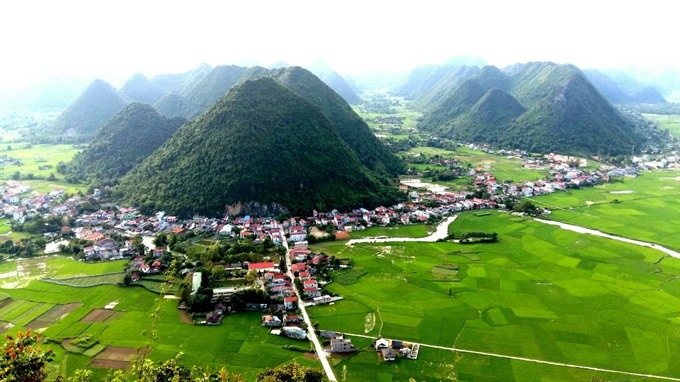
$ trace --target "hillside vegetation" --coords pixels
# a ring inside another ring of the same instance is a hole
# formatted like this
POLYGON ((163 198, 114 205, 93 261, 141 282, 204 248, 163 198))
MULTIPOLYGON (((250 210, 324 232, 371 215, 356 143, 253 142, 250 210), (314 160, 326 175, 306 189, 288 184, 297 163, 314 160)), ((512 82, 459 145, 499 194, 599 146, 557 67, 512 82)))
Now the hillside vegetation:
POLYGON ((249 70, 244 76, 242 81, 265 77, 272 78, 293 92, 315 105, 327 118, 331 127, 340 137, 356 154, 361 162, 370 169, 390 176, 394 176, 405 171, 402 163, 378 139, 363 120, 356 114, 345 100, 317 77, 307 70, 299 67, 292 67, 269 70, 260 67, 256 67, 249 70))
POLYGON ((347 209, 361 205, 372 206, 396 201, 398 194, 396 188, 383 184, 358 160, 357 156, 339 136, 324 113, 316 106, 271 79, 262 78, 257 80, 243 82, 191 123, 184 125, 162 146, 121 180, 115 190, 123 199, 148 211, 164 210, 170 213, 187 216, 196 213, 208 215, 223 214, 229 205, 241 211, 251 208, 260 208, 270 212, 308 213, 315 208, 324 210, 332 208, 347 209))
POLYGON ((186 120, 179 118, 169 119, 161 116, 153 107, 140 103, 132 103, 118 113, 106 124, 88 147, 82 152, 76 155, 68 165, 60 168, 69 180, 86 180, 94 186, 113 185, 132 168, 143 160, 172 136, 172 135, 186 120))

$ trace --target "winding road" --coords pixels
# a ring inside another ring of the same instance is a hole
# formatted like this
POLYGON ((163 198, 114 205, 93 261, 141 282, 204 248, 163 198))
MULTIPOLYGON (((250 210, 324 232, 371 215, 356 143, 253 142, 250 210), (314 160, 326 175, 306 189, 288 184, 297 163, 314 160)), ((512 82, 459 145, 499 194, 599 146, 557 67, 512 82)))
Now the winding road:
POLYGON ((373 238, 353 239, 348 241, 346 245, 351 245, 361 243, 374 243, 397 242, 435 242, 448 236, 448 226, 455 221, 458 215, 453 215, 440 223, 432 234, 426 237, 416 238, 381 238, 383 239, 373 238))

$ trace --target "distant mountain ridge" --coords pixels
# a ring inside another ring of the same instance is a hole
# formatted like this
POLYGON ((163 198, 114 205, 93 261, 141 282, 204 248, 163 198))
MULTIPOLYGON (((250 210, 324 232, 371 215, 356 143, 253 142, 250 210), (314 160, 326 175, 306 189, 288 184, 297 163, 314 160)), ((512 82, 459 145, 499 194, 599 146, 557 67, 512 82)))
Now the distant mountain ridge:
MULTIPOLYGON (((560 152, 574 154, 598 153, 609 155, 628 153, 640 138, 634 130, 634 126, 606 101, 579 69, 573 66, 541 62, 512 65, 501 71, 494 67, 486 67, 476 70, 467 68, 463 70, 447 69, 448 76, 429 71, 449 83, 461 83, 452 87, 440 87, 439 101, 429 106, 419 126, 425 130, 456 139, 469 142, 483 142, 499 146, 523 149, 534 152, 560 152)), ((421 92, 415 97, 431 97, 427 92, 421 92)), ((437 87, 436 80, 431 87, 437 87)))
POLYGON ((583 71, 586 76, 602 95, 610 102, 615 104, 620 103, 666 103, 666 101, 659 91, 652 86, 644 85, 637 81, 621 73, 612 75, 608 75, 595 69, 588 69, 583 71))
POLYGON ((205 110, 228 92, 231 87, 240 79, 242 75, 246 72, 247 68, 233 65, 223 65, 212 68, 209 72, 203 76, 199 76, 194 79, 200 79, 185 91, 180 94, 174 93, 167 95, 154 104, 159 113, 167 117, 182 117, 189 120, 194 118, 205 110))
POLYGON ((115 192, 128 202, 149 211, 164 210, 170 213, 188 216, 194 213, 209 215, 223 214, 229 206, 243 212, 257 207, 271 212, 309 213, 312 209, 350 208, 362 205, 376 205, 397 200, 398 193, 395 187, 383 184, 360 162, 358 157, 340 137, 324 113, 314 104, 269 77, 241 82, 197 118, 181 127, 172 137, 150 156, 122 178, 115 192))
POLYGON ((93 81, 83 92, 58 118, 55 123, 53 128, 55 134, 63 139, 71 141, 89 141, 107 121, 110 118, 125 107, 127 103, 123 95, 107 82, 98 79, 93 81))

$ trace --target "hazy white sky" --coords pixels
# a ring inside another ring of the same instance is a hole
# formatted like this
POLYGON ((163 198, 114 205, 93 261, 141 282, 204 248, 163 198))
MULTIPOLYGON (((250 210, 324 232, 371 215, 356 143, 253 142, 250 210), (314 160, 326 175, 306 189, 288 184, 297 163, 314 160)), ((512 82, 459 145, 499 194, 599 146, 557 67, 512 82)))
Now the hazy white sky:
POLYGON ((0 84, 5 87, 44 80, 50 76, 68 74, 87 77, 101 77, 117 86, 136 71, 150 75, 185 71, 199 64, 269 64, 279 61, 303 66, 322 57, 333 69, 346 74, 367 70, 407 71, 421 63, 440 63, 453 56, 478 56, 499 67, 518 62, 547 61, 576 64, 581 67, 680 67, 677 3, 669 0, 619 1, 592 0, 548 1, 513 0, 473 1, 394 1, 350 0, 337 1, 253 0, 249 1, 155 0, 12 0, 0 2, 0 84))

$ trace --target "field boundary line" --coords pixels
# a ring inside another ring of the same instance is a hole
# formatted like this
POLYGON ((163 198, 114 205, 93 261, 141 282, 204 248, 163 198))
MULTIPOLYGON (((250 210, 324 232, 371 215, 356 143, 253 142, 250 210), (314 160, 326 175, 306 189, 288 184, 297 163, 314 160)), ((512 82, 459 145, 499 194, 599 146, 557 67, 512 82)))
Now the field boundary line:
MULTIPOLYGON (((618 374, 640 377, 666 380, 673 381, 680 381, 680 378, 640 373, 625 371, 601 368, 583 365, 570 364, 523 357, 486 352, 453 347, 447 347, 429 344, 419 343, 421 347, 425 347, 456 352, 472 354, 514 360, 544 364, 555 366, 579 369, 618 374)), ((375 337, 365 335, 349 333, 343 333, 343 335, 365 338, 376 339, 375 337)), ((408 342, 416 343, 416 341, 403 341, 408 342)))

